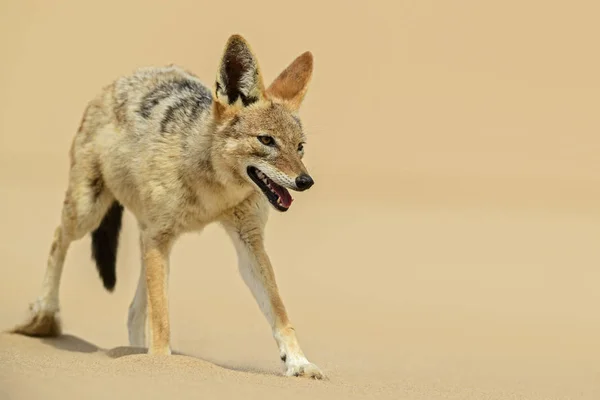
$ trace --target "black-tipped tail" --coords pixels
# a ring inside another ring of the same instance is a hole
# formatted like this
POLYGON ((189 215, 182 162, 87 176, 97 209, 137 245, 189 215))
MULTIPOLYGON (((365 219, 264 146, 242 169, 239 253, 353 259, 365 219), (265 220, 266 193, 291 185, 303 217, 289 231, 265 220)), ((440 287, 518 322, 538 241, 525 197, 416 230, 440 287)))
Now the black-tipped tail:
POLYGON ((97 269, 105 287, 108 291, 112 292, 116 283, 116 259, 122 220, 123 207, 119 202, 115 201, 108 210, 98 228, 92 232, 92 256, 96 263, 97 269))

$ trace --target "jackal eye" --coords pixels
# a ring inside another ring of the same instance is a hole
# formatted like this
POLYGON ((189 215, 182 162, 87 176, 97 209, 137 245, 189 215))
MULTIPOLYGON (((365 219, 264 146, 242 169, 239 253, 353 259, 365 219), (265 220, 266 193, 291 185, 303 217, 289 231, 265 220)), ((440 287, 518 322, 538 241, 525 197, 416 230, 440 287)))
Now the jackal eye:
POLYGON ((298 152, 302 152, 304 149, 304 144, 302 143, 301 142, 298 146, 298 152))
POLYGON ((275 141, 273 137, 266 135, 262 135, 257 137, 257 139, 263 144, 269 146, 273 146, 275 145, 275 141))

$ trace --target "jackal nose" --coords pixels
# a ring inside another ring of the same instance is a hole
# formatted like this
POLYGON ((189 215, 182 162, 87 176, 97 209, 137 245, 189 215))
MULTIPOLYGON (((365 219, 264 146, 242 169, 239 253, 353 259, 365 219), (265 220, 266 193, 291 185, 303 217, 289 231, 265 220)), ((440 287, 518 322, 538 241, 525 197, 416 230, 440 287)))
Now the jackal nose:
POLYGON ((307 174, 300 174, 295 180, 296 185, 298 189, 298 190, 303 191, 309 189, 314 183, 313 179, 307 174))

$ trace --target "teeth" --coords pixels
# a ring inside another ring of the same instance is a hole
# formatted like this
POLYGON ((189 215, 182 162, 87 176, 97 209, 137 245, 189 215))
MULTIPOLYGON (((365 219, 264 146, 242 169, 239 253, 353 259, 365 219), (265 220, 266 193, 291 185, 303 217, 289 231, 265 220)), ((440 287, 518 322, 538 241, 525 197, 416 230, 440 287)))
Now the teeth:
MULTIPOLYGON (((271 185, 271 182, 269 178, 263 173, 259 170, 257 169, 256 175, 274 194, 278 194, 277 193, 273 188, 271 185)), ((282 199, 278 197, 277 203, 280 205, 282 205, 281 200, 282 199)))
POLYGON ((257 170, 257 174, 256 172, 257 177, 261 180, 266 184, 268 185, 269 183, 267 176, 259 170, 257 170))

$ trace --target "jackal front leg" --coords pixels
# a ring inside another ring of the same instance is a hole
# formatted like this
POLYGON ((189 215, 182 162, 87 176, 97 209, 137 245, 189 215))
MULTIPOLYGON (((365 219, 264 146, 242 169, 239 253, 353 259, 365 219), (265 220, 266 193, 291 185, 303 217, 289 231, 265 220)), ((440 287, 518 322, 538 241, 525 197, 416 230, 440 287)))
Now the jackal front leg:
POLYGON ((325 378, 322 371, 314 364, 307 360, 298 342, 295 331, 288 317, 285 307, 279 294, 272 266, 264 247, 263 238, 263 232, 264 224, 260 218, 235 212, 234 215, 222 224, 231 238, 237 251, 240 274, 252 293, 262 312, 270 324, 274 338, 277 343, 281 360, 285 363, 287 376, 302 376, 317 379, 325 378))
POLYGON ((151 235, 142 233, 142 247, 145 277, 146 281, 147 305, 150 333, 148 354, 167 355, 171 354, 170 343, 170 325, 168 305, 169 254, 172 241, 171 237, 165 234, 155 235, 151 235))

